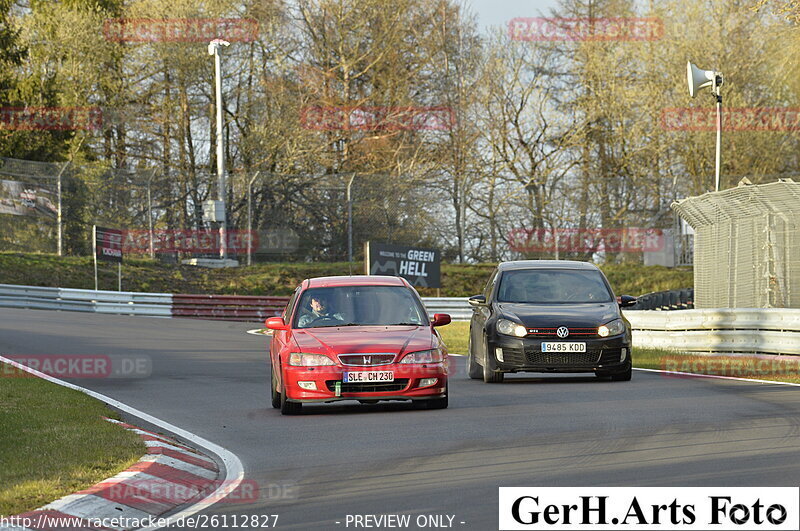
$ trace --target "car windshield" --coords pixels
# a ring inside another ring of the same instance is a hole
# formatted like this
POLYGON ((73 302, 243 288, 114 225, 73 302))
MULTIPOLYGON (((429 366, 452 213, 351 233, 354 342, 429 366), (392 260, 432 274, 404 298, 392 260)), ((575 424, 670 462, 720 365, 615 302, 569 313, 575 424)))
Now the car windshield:
POLYGON ((421 326, 429 324, 425 309, 410 289, 400 286, 342 286, 330 288, 314 288, 306 290, 301 297, 295 317, 294 328, 303 328, 372 325, 390 326, 395 325, 408 325, 421 326))
POLYGON ((524 303, 575 303, 612 302, 612 296, 599 271, 589 270, 563 270, 529 269, 505 271, 502 275, 497 297, 497 302, 524 303))

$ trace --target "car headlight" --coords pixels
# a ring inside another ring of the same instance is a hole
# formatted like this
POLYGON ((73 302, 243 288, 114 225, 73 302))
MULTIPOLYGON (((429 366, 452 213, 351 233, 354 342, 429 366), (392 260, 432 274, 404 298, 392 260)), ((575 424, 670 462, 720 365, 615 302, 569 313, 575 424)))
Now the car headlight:
POLYGON ((330 358, 324 355, 318 354, 313 354, 298 352, 289 354, 289 365, 294 366, 326 366, 335 365, 335 362, 330 358))
POLYGON ((511 321, 506 319, 499 319, 496 326, 498 332, 502 334, 507 335, 518 337, 523 337, 527 335, 527 329, 522 325, 511 321))
POLYGON ((625 332, 625 327, 624 322, 620 319, 616 319, 606 324, 599 326, 597 332, 600 337, 604 337, 615 336, 621 334, 625 332))
POLYGON ((443 355, 441 349, 434 349, 430 350, 420 351, 410 353, 405 355, 399 363, 412 363, 416 364, 431 363, 440 363, 443 359, 443 355))

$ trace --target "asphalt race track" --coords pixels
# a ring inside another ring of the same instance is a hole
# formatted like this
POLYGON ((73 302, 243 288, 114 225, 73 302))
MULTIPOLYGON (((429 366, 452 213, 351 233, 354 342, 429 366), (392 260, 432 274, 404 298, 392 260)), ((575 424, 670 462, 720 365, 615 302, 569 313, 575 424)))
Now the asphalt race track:
POLYGON ((498 529, 498 486, 792 486, 800 483, 800 392, 794 387, 723 380, 666 377, 636 370, 632 382, 608 382, 589 377, 516 376, 499 385, 467 380, 463 358, 454 358, 449 410, 415 411, 405 404, 305 406, 302 416, 284 417, 269 405, 269 371, 265 337, 244 334, 253 324, 24 310, 0 309, 0 354, 7 356, 55 354, 75 356, 107 355, 114 359, 150 356, 153 374, 142 378, 69 380, 121 401, 217 443, 239 456, 244 465, 246 479, 259 485, 259 499, 217 504, 205 513, 220 515, 279 515, 278 529, 344 529, 347 515, 404 514, 453 515, 453 529, 498 529))

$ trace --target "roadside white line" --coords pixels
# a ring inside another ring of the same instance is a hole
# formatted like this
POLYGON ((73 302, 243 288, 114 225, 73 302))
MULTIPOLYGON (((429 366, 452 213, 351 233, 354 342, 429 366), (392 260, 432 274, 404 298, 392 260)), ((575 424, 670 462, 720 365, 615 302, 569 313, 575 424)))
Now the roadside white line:
POLYGON ((667 374, 671 374, 696 378, 702 378, 719 379, 739 381, 767 384, 785 385, 788 386, 800 387, 799 383, 785 382, 768 380, 754 379, 716 375, 709 375, 676 371, 671 371, 633 367, 633 369, 639 371, 660 373, 667 374))
POLYGON ((272 335, 272 330, 258 329, 253 329, 246 332, 249 334, 254 335, 267 336, 272 335))
MULTIPOLYGON (((172 521, 188 517, 208 508, 217 503, 235 491, 244 478, 244 470, 241 461, 235 454, 220 446, 190 432, 107 396, 37 371, 8 358, 0 355, 0 361, 61 386, 76 390, 102 401, 109 405, 172 433, 217 456, 224 464, 226 473, 225 478, 217 489, 201 500, 195 503, 169 518, 169 523, 164 527, 168 527, 172 521)), ((138 531, 153 531, 163 528, 160 526, 147 527, 138 531)))

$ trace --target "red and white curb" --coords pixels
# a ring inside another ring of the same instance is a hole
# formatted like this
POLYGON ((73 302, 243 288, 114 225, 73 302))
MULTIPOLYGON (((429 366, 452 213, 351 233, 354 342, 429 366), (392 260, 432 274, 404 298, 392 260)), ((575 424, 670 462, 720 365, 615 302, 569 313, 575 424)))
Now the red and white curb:
POLYGON ((147 447, 147 454, 137 463, 128 469, 85 490, 64 497, 37 510, 17 516, 16 521, 25 522, 34 527, 0 525, 0 529, 24 531, 30 529, 45 530, 63 528, 68 521, 70 526, 85 529, 127 529, 127 527, 110 525, 112 521, 147 521, 149 516, 158 517, 200 496, 216 485, 219 469, 213 460, 167 437, 112 419, 105 419, 140 435, 147 447), (106 526, 94 525, 99 521, 105 521, 106 526))
POLYGON ((215 455, 224 464, 224 476, 220 478, 220 471, 215 461, 171 438, 114 420, 109 420, 135 432, 143 438, 148 452, 139 462, 119 474, 83 491, 67 496, 34 511, 6 519, 6 523, 0 523, 0 530, 11 531, 66 529, 98 529, 127 530, 135 527, 112 524, 126 522, 140 522, 145 525, 135 526, 143 531, 153 531, 167 526, 169 522, 185 518, 208 508, 233 493, 242 482, 244 475, 242 464, 236 455, 217 445, 187 431, 104 395, 58 379, 35 370, 0 355, 0 361, 59 385, 80 391, 113 407, 178 436, 210 455, 215 455), (181 506, 187 506, 168 518, 161 516, 181 506), (77 524, 75 519, 85 520, 86 527, 77 524), (105 520, 104 526, 93 525, 105 520))

